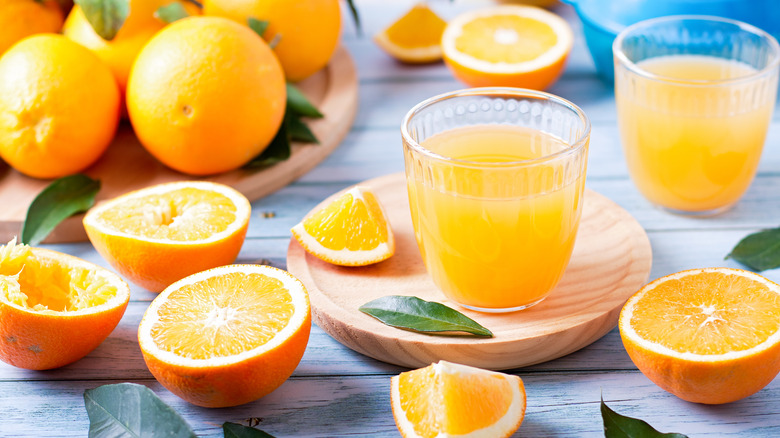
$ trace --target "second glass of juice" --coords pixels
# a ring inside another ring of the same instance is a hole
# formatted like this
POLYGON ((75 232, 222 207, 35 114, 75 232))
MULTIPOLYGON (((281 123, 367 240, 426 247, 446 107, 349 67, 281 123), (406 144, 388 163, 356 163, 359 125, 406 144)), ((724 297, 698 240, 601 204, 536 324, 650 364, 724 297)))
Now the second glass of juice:
POLYGON ((485 312, 508 312, 529 307, 543 300, 561 279, 572 253, 582 209, 590 124, 584 113, 572 103, 551 94, 514 88, 479 88, 449 93, 431 98, 417 105, 407 114, 402 125, 406 174, 411 213, 418 245, 427 269, 437 287, 450 299, 465 307, 485 312))
POLYGON ((755 175, 776 100, 780 51, 777 41, 764 31, 740 22, 712 17, 672 16, 643 21, 627 28, 616 38, 613 47, 615 62, 615 90, 619 128, 630 175, 641 193, 652 203, 672 212, 690 215, 709 215, 721 212, 734 205, 747 189, 755 175))

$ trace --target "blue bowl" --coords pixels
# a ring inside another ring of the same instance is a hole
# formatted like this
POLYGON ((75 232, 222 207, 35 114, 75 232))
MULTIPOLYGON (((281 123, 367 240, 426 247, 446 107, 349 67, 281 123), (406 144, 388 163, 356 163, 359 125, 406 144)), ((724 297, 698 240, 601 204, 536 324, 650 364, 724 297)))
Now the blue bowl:
POLYGON ((609 82, 614 79, 612 44, 618 33, 627 26, 646 19, 670 15, 705 15, 718 16, 746 22, 762 29, 780 40, 780 0, 752 0, 748 2, 741 0, 562 0, 573 6, 583 24, 583 31, 588 48, 600 75, 609 82))

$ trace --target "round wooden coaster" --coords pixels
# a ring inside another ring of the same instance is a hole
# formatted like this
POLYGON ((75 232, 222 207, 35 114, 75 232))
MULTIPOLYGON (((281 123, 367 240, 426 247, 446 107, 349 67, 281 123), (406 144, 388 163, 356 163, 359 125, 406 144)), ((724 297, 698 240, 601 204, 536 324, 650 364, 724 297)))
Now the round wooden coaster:
POLYGON ((370 266, 354 268, 332 265, 306 253, 294 238, 290 242, 287 259, 287 269, 304 282, 310 294, 314 320, 321 328, 347 347, 378 360, 412 368, 422 367, 440 359, 495 370, 515 368, 555 359, 587 346, 615 327, 620 310, 627 299, 648 280, 652 259, 650 243, 642 227, 624 209, 600 194, 587 190, 581 222, 572 258, 561 282, 544 301, 529 309, 506 314, 488 314, 468 310, 446 299, 429 278, 418 250, 410 217, 404 174, 391 174, 359 184, 370 187, 384 206, 396 238, 396 253, 389 260, 370 266), (492 331, 494 338, 450 337, 425 335, 390 327, 357 310, 366 302, 387 295, 408 295, 439 302, 457 309, 492 331))
MULTIPOLYGON (((263 169, 240 169, 206 178, 186 175, 165 167, 148 153, 140 144, 127 123, 122 124, 112 144, 100 160, 83 173, 101 181, 101 189, 97 196, 97 202, 152 185, 166 182, 186 180, 206 180, 226 184, 235 188, 252 201, 278 190, 304 174, 323 160, 337 147, 349 131, 357 109, 358 97, 358 78, 354 62, 346 49, 340 46, 326 68, 297 85, 325 116, 321 119, 313 119, 306 122, 321 144, 293 144, 291 157, 287 160, 263 169)), ((28 207, 37 194, 51 182, 27 177, 11 169, 0 160, 0 243, 8 242, 13 236, 19 236, 28 207)), ((88 238, 82 225, 83 215, 75 215, 62 223, 46 238, 45 243, 84 241, 88 238)))

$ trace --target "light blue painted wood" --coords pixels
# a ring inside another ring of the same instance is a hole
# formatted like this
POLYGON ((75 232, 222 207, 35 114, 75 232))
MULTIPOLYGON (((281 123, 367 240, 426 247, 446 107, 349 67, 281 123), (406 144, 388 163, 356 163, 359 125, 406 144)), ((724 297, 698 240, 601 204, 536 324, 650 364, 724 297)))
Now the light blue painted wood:
MULTIPOLYGON (((287 383, 265 399, 237 408, 210 410, 189 405, 159 386, 145 367, 136 340, 136 329, 145 309, 156 295, 133 285, 131 301, 125 316, 106 342, 82 360, 61 369, 40 372, 21 370, 0 362, 0 436, 85 436, 89 427, 82 399, 83 390, 107 383, 130 381, 146 384, 184 416, 201 437, 221 436, 220 425, 225 421, 243 422, 250 417, 262 418, 261 428, 280 437, 363 436, 398 436, 389 405, 389 378, 404 369, 367 358, 342 346, 315 326, 301 364, 287 383)), ((326 196, 362 180, 404 170, 398 126, 408 108, 428 96, 464 87, 451 77, 445 65, 409 66, 396 63, 374 45, 368 38, 403 12, 414 0, 391 2, 359 0, 366 37, 356 38, 349 16, 345 17, 343 39, 354 58, 360 75, 360 110, 354 126, 342 145, 320 165, 294 183, 265 198, 254 202, 248 237, 239 256, 239 263, 267 263, 284 269, 290 228, 326 196)), ((658 429, 686 433, 693 437, 712 436, 768 437, 780 435, 780 384, 777 380, 753 397, 725 406, 703 406, 684 402, 656 387, 637 371, 625 352, 616 328, 590 347, 556 360, 514 371, 526 382, 529 406, 526 419, 516 436, 603 437, 597 402, 601 393, 613 408, 623 414, 644 418, 658 429)), ((684 269, 708 266, 739 266, 723 258, 740 238, 759 229, 780 225, 780 119, 776 113, 758 176, 743 200, 731 211, 715 218, 693 219, 673 216, 655 209, 639 195, 629 178, 622 155, 611 87, 598 79, 582 41, 579 24, 568 6, 562 5, 555 10, 572 22, 577 39, 564 76, 549 90, 582 105, 593 121, 587 186, 603 194, 630 212, 647 231, 654 253, 652 279, 684 269)), ((108 267, 88 242, 48 246, 108 267)), ((475 6, 475 1, 452 2, 441 0, 431 4, 445 18, 475 6)), ((768 278, 780 282, 780 270, 765 273, 768 278)))

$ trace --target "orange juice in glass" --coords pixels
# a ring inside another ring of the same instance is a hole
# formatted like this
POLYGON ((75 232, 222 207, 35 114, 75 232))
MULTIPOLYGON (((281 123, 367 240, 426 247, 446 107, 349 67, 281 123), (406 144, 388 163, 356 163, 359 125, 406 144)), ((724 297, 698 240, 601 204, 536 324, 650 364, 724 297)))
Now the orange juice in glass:
POLYGON ((748 188, 756 172, 776 99, 780 48, 771 36, 754 27, 726 19, 691 17, 665 17, 639 23, 628 28, 618 36, 613 47, 615 55, 615 88, 618 118, 623 147, 631 177, 642 194, 653 203, 673 212, 691 215, 709 215, 723 211, 735 204, 748 188))
POLYGON ((590 125, 580 108, 556 96, 528 90, 504 88, 480 88, 449 93, 424 101, 409 112, 402 125, 408 190, 412 220, 423 261, 435 284, 448 298, 468 308, 491 312, 506 312, 526 308, 544 299, 560 280, 571 256, 581 215, 590 125))

